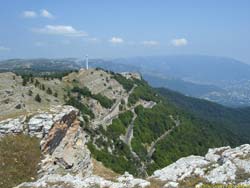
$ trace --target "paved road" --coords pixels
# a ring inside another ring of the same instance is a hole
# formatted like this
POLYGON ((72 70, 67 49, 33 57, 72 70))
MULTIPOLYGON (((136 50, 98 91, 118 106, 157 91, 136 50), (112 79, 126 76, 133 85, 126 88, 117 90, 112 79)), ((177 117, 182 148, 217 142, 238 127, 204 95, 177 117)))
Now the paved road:
POLYGON ((99 125, 105 125, 110 124, 113 119, 117 118, 120 113, 123 113, 123 111, 120 112, 119 109, 119 105, 121 104, 121 100, 130 96, 130 95, 134 90, 136 86, 136 84, 129 92, 129 93, 124 96, 120 97, 111 108, 108 112, 101 117, 97 119, 94 119, 92 122, 93 127, 99 127, 99 125))
POLYGON ((156 141, 152 142, 150 147, 148 151, 148 155, 146 155, 150 158, 151 158, 155 150, 155 147, 158 142, 163 139, 168 135, 177 127, 180 125, 180 121, 177 119, 176 121, 171 115, 170 118, 174 121, 175 125, 175 126, 171 128, 171 129, 167 131, 159 137, 158 137, 156 141))
POLYGON ((130 146, 131 146, 131 141, 133 137, 133 132, 134 122, 137 117, 137 114, 133 111, 135 110, 132 111, 134 116, 133 117, 131 122, 128 128, 127 127, 127 131, 125 137, 125 143, 130 146))

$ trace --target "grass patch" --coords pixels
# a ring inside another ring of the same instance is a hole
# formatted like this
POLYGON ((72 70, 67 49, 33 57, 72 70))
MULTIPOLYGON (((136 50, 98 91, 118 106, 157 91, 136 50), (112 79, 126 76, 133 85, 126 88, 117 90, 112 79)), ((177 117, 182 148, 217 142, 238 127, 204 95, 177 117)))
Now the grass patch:
POLYGON ((38 139, 34 137, 32 138, 28 136, 24 135, 19 135, 15 136, 11 135, 10 136, 6 136, 0 139, 0 188, 10 188, 15 186, 23 182, 30 181, 35 178, 36 178, 37 174, 38 164, 41 157, 41 153, 39 148, 40 144, 38 139))

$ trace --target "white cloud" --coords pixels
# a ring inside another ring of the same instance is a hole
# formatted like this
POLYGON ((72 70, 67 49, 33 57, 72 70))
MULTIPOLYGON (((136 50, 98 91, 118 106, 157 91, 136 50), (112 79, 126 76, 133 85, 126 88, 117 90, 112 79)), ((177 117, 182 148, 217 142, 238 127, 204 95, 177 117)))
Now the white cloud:
POLYGON ((51 18, 50 19, 55 17, 48 11, 49 10, 43 9, 40 11, 40 16, 47 18, 51 18))
POLYGON ((2 46, 0 46, 0 51, 10 51, 10 48, 2 46))
POLYGON ((25 11, 22 13, 23 17, 28 18, 33 18, 37 17, 37 13, 35 11, 27 10, 29 11, 25 11))
POLYGON ((118 37, 112 37, 109 41, 110 43, 115 44, 120 44, 124 42, 124 40, 122 38, 118 37))
POLYGON ((176 38, 178 39, 174 39, 171 41, 172 45, 177 46, 175 47, 186 46, 188 43, 187 39, 183 38, 176 38))
POLYGON ((42 28, 37 28, 32 30, 35 32, 44 34, 55 35, 60 35, 74 37, 83 37, 89 35, 85 32, 80 30, 78 30, 71 26, 67 25, 46 25, 46 26, 42 28))
POLYGON ((158 41, 150 40, 148 41, 143 41, 142 44, 146 46, 155 46, 159 45, 159 42, 158 41))

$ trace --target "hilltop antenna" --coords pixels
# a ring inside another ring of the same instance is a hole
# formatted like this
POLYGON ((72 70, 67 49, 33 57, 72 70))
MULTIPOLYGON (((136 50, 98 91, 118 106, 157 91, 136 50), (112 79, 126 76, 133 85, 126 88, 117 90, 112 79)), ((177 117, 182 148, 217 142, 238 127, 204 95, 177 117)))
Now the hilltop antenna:
POLYGON ((86 69, 87 71, 89 67, 88 64, 88 55, 85 56, 86 60, 85 58, 86 65, 86 69))

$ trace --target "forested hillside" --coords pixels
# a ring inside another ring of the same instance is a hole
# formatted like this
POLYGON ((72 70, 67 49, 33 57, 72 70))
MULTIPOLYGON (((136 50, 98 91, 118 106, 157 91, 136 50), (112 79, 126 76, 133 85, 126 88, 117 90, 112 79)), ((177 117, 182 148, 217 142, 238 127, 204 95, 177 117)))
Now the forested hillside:
POLYGON ((242 139, 225 125, 221 127, 220 123, 215 120, 210 119, 199 116, 180 105, 179 106, 165 96, 160 95, 143 80, 130 79, 126 81, 135 86, 128 98, 128 103, 121 107, 124 113, 120 115, 109 125, 106 128, 100 127, 94 130, 90 127, 86 127, 86 131, 91 133, 91 141, 89 144, 89 148, 96 159, 101 161, 108 167, 119 173, 126 171, 136 175, 143 176, 152 174, 153 171, 172 163, 182 157, 190 155, 202 155, 206 153, 208 148, 228 145, 235 146, 246 142, 246 139, 242 139), (139 101, 146 101, 155 104, 149 107, 141 105, 139 101), (132 127, 133 133, 130 138, 126 139, 132 127))
POLYGON ((240 108, 232 108, 223 106, 216 103, 210 102, 206 100, 189 97, 186 96, 177 92, 172 91, 164 88, 160 88, 156 90, 170 103, 176 106, 183 109, 183 110, 191 112, 196 117, 204 119, 214 124, 218 127, 225 128, 230 130, 239 136, 242 142, 249 143, 250 141, 249 135, 250 129, 250 107, 240 108))

